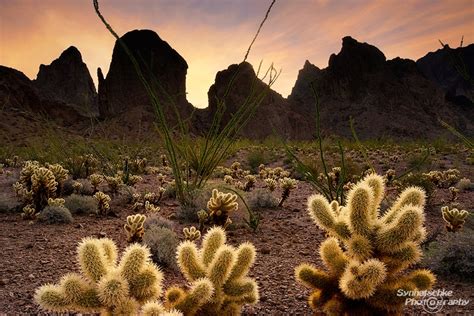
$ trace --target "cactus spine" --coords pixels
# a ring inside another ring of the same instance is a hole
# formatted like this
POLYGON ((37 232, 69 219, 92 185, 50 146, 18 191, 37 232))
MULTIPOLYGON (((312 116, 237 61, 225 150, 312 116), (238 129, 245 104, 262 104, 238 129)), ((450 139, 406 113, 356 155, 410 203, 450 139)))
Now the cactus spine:
POLYGON ((255 261, 255 249, 253 245, 247 242, 240 245, 237 249, 226 244, 226 236, 224 230, 220 227, 213 227, 203 238, 202 247, 200 251, 192 241, 184 241, 178 247, 177 252, 178 264, 186 279, 191 282, 201 282, 206 283, 213 288, 214 292, 209 303, 204 304, 201 309, 189 309, 186 303, 182 298, 193 301, 199 297, 193 298, 183 294, 182 290, 178 288, 168 290, 165 296, 170 307, 174 307, 187 315, 240 315, 243 304, 254 304, 258 302, 258 286, 254 279, 248 277, 247 273, 255 261))
POLYGON ((396 296, 397 289, 418 290, 430 289, 436 279, 429 270, 415 270, 408 274, 403 274, 403 270, 419 261, 421 257, 420 244, 425 236, 423 207, 425 203, 425 195, 423 191, 414 187, 408 188, 400 195, 391 208, 381 215, 380 204, 384 195, 384 178, 371 173, 349 191, 346 206, 341 206, 335 201, 330 203, 321 195, 313 195, 308 200, 308 208, 310 215, 318 226, 331 236, 320 245, 320 255, 327 271, 321 270, 310 264, 302 264, 296 268, 295 273, 297 280, 313 290, 309 298, 309 304, 315 311, 320 309, 329 315, 346 315, 359 313, 384 315, 399 312, 403 309, 405 298, 396 296))

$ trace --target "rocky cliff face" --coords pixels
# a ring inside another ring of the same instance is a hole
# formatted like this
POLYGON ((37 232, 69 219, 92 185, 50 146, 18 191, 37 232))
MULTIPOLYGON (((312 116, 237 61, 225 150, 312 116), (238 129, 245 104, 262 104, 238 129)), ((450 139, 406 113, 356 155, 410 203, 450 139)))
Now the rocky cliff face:
POLYGON ((62 53, 59 58, 55 60, 49 65, 40 65, 38 74, 34 84, 44 99, 57 101, 63 103, 75 109, 85 115, 94 116, 98 114, 97 97, 96 90, 92 79, 85 63, 83 62, 81 54, 76 47, 71 46, 62 53))
POLYGON ((431 52, 419 59, 416 63, 421 72, 444 91, 447 100, 452 102, 461 106, 467 106, 474 107, 474 43, 465 47, 453 49, 448 46, 443 47, 435 52, 431 52))
POLYGON ((230 66, 225 70, 218 72, 216 76, 215 82, 210 88, 208 93, 209 103, 209 108, 206 110, 207 114, 207 122, 211 122, 212 117, 218 110, 218 100, 222 100, 230 81, 236 72, 238 72, 231 89, 225 100, 226 110, 222 118, 221 127, 228 123, 234 113, 236 113, 243 105, 250 94, 254 96, 250 98, 254 100, 264 92, 265 96, 255 111, 255 115, 251 118, 245 127, 241 130, 240 135, 245 137, 254 138, 262 138, 274 135, 289 138, 309 138, 309 126, 306 125, 306 121, 297 113, 291 110, 287 101, 279 94, 269 88, 267 84, 258 79, 253 68, 249 63, 246 62, 239 65, 235 64, 230 66))
MULTIPOLYGON (((154 88, 158 93, 159 100, 163 102, 164 110, 170 120, 175 121, 173 109, 171 105, 173 101, 183 116, 190 115, 193 106, 187 102, 185 81, 188 66, 185 60, 166 42, 161 39, 155 32, 148 30, 135 30, 125 34, 121 39, 138 61, 146 79, 152 82, 151 78, 156 78, 162 90, 154 88)), ((132 111, 137 112, 143 112, 144 118, 154 111, 148 95, 129 57, 118 41, 114 47, 111 64, 107 76, 103 79, 99 77, 99 110, 101 118, 113 118, 132 111)))
POLYGON ((294 90, 288 99, 292 102, 291 108, 306 117, 314 117, 314 100, 306 78, 312 77, 319 97, 322 127, 327 132, 350 137, 349 118, 353 117, 358 135, 363 138, 391 137, 400 138, 412 138, 435 137, 443 132, 437 118, 444 119, 469 133, 473 132, 472 119, 473 112, 461 114, 459 107, 445 101, 443 91, 421 73, 414 61, 398 58, 387 61, 383 53, 374 46, 364 43, 360 43, 350 37, 344 37, 341 52, 330 56, 328 67, 322 70, 307 69, 310 73, 298 77, 295 87, 304 87, 294 90))

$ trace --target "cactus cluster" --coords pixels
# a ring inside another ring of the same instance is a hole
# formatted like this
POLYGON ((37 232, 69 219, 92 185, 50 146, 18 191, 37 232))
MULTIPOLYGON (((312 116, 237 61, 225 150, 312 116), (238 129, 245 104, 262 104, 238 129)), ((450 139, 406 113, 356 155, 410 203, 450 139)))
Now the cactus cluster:
POLYGON ((108 215, 110 209, 110 205, 109 204, 111 200, 110 196, 100 191, 99 191, 94 194, 94 198, 97 200, 98 204, 97 211, 98 215, 102 215, 107 216, 107 213, 108 215))
POLYGON ((104 181, 104 177, 102 175, 95 173, 96 174, 92 174, 89 176, 89 180, 93 188, 93 191, 94 193, 98 191, 98 188, 100 184, 104 181))
POLYGON ((192 301, 179 287, 170 288, 165 295, 168 306, 173 307, 181 311, 186 315, 240 315, 243 304, 256 304, 259 298, 257 283, 247 275, 255 259, 255 247, 250 243, 243 243, 237 248, 227 245, 225 231, 219 227, 214 227, 204 236, 201 249, 197 248, 196 244, 190 241, 184 241, 178 246, 177 253, 178 265, 185 277, 190 282, 200 281, 207 282, 214 294, 210 297, 210 301, 198 309, 193 308, 192 301))
POLYGON ((275 179, 271 178, 266 178, 264 179, 265 187, 271 192, 273 192, 276 188, 278 184, 278 183, 275 179))
POLYGON ((146 216, 141 214, 136 214, 134 215, 127 216, 126 223, 125 225, 124 223, 124 230, 126 231, 127 235, 127 243, 141 242, 144 234, 144 223, 146 219, 146 216))
POLYGON ((446 228, 448 232, 456 232, 462 229, 466 219, 469 214, 466 210, 459 210, 455 208, 451 209, 447 206, 445 206, 441 208, 442 216, 443 219, 446 223, 446 228))
POLYGON ((430 289, 436 279, 429 270, 413 270, 406 274, 404 270, 419 261, 422 255, 420 244, 427 234, 423 226, 425 197, 424 191, 415 187, 407 188, 384 214, 380 211, 380 206, 385 190, 384 178, 375 174, 370 174, 352 188, 349 192, 346 205, 342 206, 336 201, 329 201, 321 195, 312 195, 307 202, 310 215, 317 225, 331 236, 320 245, 320 255, 327 271, 321 270, 310 264, 303 264, 295 269, 296 279, 313 290, 309 298, 309 304, 315 310, 320 309, 329 315, 367 314, 380 315, 401 312, 406 298, 397 296, 397 290, 401 289, 413 291, 430 289))
POLYGON ((238 210, 237 195, 230 193, 225 193, 221 192, 213 188, 211 197, 207 204, 208 212, 208 220, 211 225, 216 225, 220 226, 225 227, 231 222, 229 217, 229 213, 238 210))
POLYGON ((59 207, 64 207, 65 203, 65 200, 61 198, 57 198, 53 199, 54 198, 49 198, 48 201, 48 206, 59 207))
POLYGON ((133 244, 126 248, 120 262, 117 262, 117 247, 110 239, 99 239, 85 238, 78 246, 78 259, 81 273, 69 273, 63 276, 59 284, 46 284, 37 289, 34 296, 35 301, 45 310, 53 312, 64 313, 70 311, 85 313, 95 313, 99 312, 103 315, 180 315, 177 311, 166 308, 155 300, 159 297, 162 291, 161 283, 163 278, 162 272, 151 262, 148 248, 137 244, 133 244))
POLYGON ((278 205, 280 207, 282 206, 284 202, 290 195, 291 190, 295 189, 297 186, 298 181, 294 179, 286 177, 281 179, 280 180, 280 187, 282 190, 282 195, 280 201, 278 205))

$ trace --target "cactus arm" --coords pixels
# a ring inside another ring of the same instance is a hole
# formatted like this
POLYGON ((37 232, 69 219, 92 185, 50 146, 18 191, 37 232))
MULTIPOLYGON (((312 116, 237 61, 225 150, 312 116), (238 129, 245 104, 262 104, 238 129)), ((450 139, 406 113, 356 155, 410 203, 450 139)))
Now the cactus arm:
POLYGON ((226 236, 224 231, 220 226, 215 226, 210 229, 203 239, 202 246, 201 257, 203 265, 207 268, 213 259, 216 253, 217 249, 226 243, 226 236))
POLYGON ((311 217, 316 224, 321 228, 327 231, 332 231, 334 227, 335 223, 335 216, 328 201, 320 194, 316 194, 309 197, 308 202, 308 210, 311 217))
POLYGON ((255 260, 256 253, 255 248, 252 244, 247 242, 240 245, 237 250, 237 258, 236 262, 233 266, 229 277, 229 281, 233 281, 242 277, 248 273, 250 268, 253 264, 255 260))
POLYGON ((336 238, 328 238, 321 244, 320 249, 320 255, 324 263, 329 269, 334 276, 340 276, 344 271, 345 267, 348 262, 348 259, 340 247, 338 242, 336 238))
POLYGON ((189 241, 185 241, 178 246, 177 251, 177 262, 180 269, 188 281, 193 281, 206 276, 206 272, 204 267, 201 263, 199 259, 198 249, 194 243, 189 241))
POLYGON ((97 239, 86 238, 79 244, 78 249, 78 260, 82 271, 90 280, 94 282, 98 282, 101 278, 101 277, 107 273, 106 264, 106 259, 100 243, 97 239))
POLYGON ((298 281, 302 282, 306 286, 310 288, 323 289, 330 288, 333 284, 333 279, 325 272, 316 268, 316 267, 310 264, 304 264, 299 265, 295 270, 295 275, 298 281))
POLYGON ((356 186, 349 194, 347 203, 349 208, 349 227, 352 233, 358 234, 366 237, 370 237, 373 223, 370 212, 372 205, 373 200, 373 195, 372 190, 367 184, 361 183, 356 186))

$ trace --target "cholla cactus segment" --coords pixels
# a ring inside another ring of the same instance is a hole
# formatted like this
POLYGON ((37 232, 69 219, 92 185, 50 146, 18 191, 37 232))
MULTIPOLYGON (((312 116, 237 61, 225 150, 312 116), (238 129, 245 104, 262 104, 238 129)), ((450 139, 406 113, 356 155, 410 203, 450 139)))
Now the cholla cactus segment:
POLYGON ((225 175, 224 178, 224 182, 227 184, 233 184, 234 180, 234 178, 230 175, 225 175))
POLYGON ((207 204, 208 212, 210 223, 221 226, 225 226, 228 222, 229 217, 229 213, 238 210, 237 195, 230 193, 225 193, 221 192, 213 188, 211 197, 207 204))
POLYGON ((320 256, 328 271, 322 270, 308 264, 303 264, 295 269, 296 279, 313 290, 309 300, 310 305, 315 311, 320 310, 332 315, 341 315, 354 313, 358 311, 373 314, 400 313, 405 302, 397 296, 397 289, 425 290, 431 288, 435 280, 431 272, 426 270, 414 270, 408 274, 404 274, 404 270, 419 261, 422 253, 420 245, 427 231, 423 228, 425 195, 422 190, 412 187, 402 192, 391 208, 382 216, 380 210, 380 205, 384 195, 384 178, 371 173, 353 187, 349 192, 346 205, 340 205, 335 201, 330 202, 323 195, 317 194, 310 197, 308 201, 308 208, 310 215, 317 225, 331 236, 320 245, 320 256))
POLYGON ((25 220, 32 220, 36 219, 39 214, 33 206, 34 205, 29 204, 24 207, 23 206, 21 217, 25 220))
POLYGON ((449 190, 451 194, 451 202, 453 202, 457 200, 458 198, 459 189, 458 189, 455 187, 450 187, 449 190))
POLYGON ((201 232, 193 226, 192 226, 188 228, 187 227, 183 228, 183 233, 185 237, 185 240, 192 241, 193 241, 197 240, 201 238, 201 232))
POLYGON ((78 257, 80 269, 80 274, 70 273, 65 275, 57 285, 48 284, 36 289, 34 300, 46 311, 61 313, 71 311, 82 313, 100 313, 106 315, 138 315, 140 312, 145 315, 178 315, 175 310, 170 309, 153 300, 160 296, 162 289, 161 284, 163 276, 161 271, 151 262, 149 250, 145 247, 137 244, 133 244, 126 248, 120 262, 116 262, 117 255, 115 243, 108 239, 96 239, 86 238, 78 245, 78 257), (140 305, 144 306, 140 311, 140 305), (157 314, 151 311, 160 312, 157 314))
POLYGON ((57 198, 53 199, 54 198, 49 198, 48 201, 48 206, 53 206, 64 207, 65 203, 65 200, 61 198, 57 198))
POLYGON ((245 183, 243 189, 243 191, 250 191, 255 185, 256 181, 256 177, 253 175, 246 175, 244 178, 246 182, 245 183))
POLYGON ((128 184, 131 186, 133 186, 142 181, 144 179, 140 176, 136 175, 131 175, 128 180, 128 184))
POLYGON ((455 208, 451 209, 447 206, 445 206, 441 208, 441 210, 443 219, 446 223, 446 228, 448 232, 457 232, 457 231, 462 229, 466 219, 469 214, 470 213, 465 210, 459 210, 455 208))
POLYGON ((111 200, 110 196, 100 191, 94 194, 94 198, 98 201, 98 214, 101 215, 107 215, 110 209, 110 205, 108 204, 112 201, 111 200))
POLYGON ((59 164, 49 164, 51 165, 46 164, 47 168, 52 172, 54 176, 56 181, 61 185, 67 179, 69 175, 69 171, 59 164))
POLYGON ((225 231, 219 227, 214 227, 205 235, 202 244, 202 249, 198 249, 194 243, 189 241, 182 242, 178 247, 177 252, 178 264, 186 279, 191 282, 203 282, 205 294, 209 294, 208 288, 212 289, 214 293, 208 302, 198 309, 189 309, 181 298, 186 297, 180 288, 169 289, 166 294, 168 304, 181 311, 186 315, 240 315, 243 304, 254 304, 258 302, 258 287, 255 281, 247 275, 255 260, 255 247, 249 243, 242 244, 237 248, 226 245, 226 238, 225 231))
POLYGON ((146 216, 141 214, 137 214, 133 215, 127 216, 126 224, 124 226, 124 230, 126 231, 127 235, 127 242, 130 243, 137 242, 141 242, 144 234, 144 226, 143 226, 146 219, 146 216))
POLYGON ((148 201, 145 201, 144 207, 145 207, 146 212, 151 214, 156 213, 158 213, 160 211, 160 207, 158 206, 156 206, 148 201))
POLYGON ((114 176, 106 176, 105 179, 111 192, 115 193, 118 192, 118 191, 120 187, 123 183, 122 179, 120 175, 116 175, 114 176))

